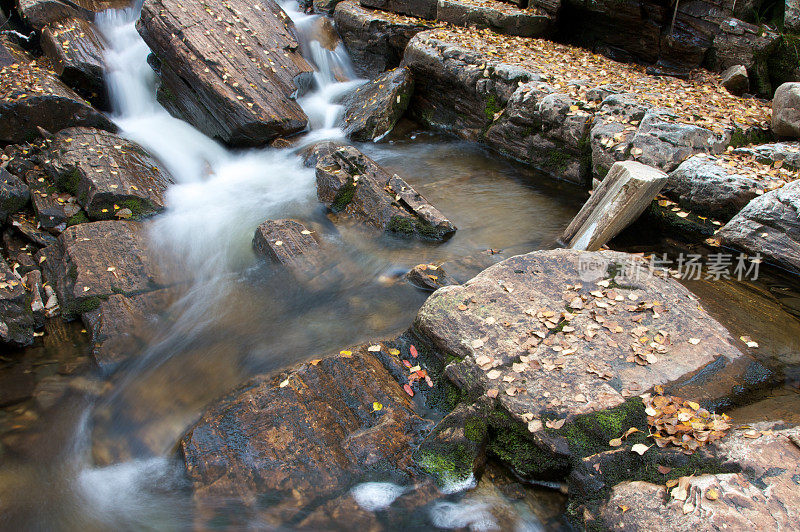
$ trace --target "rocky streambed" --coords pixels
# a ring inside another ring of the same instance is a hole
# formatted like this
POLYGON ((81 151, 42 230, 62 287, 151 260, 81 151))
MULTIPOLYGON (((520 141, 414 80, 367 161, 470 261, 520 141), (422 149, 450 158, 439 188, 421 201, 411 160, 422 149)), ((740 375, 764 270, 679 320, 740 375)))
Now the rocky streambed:
POLYGON ((547 2, 314 2, 308 6, 232 0, 193 5, 167 0, 136 3, 30 1, 8 13, 16 34, 0 36, 0 134, 4 143, 0 190, 3 243, 0 267, 0 525, 10 528, 295 529, 648 529, 792 528, 797 519, 800 324, 797 204, 797 84, 777 85, 793 75, 762 54, 781 56, 790 37, 749 23, 747 14, 708 2, 668 13, 654 4, 646 21, 621 16, 618 8, 547 2), (629 228, 598 252, 558 248, 557 241, 587 196, 617 162, 632 160, 669 174, 661 194, 629 228), (564 36, 589 18, 598 21, 578 39, 564 36), (696 278, 686 273, 689 263, 702 265, 696 278), (638 36, 620 40, 619 26, 638 36))

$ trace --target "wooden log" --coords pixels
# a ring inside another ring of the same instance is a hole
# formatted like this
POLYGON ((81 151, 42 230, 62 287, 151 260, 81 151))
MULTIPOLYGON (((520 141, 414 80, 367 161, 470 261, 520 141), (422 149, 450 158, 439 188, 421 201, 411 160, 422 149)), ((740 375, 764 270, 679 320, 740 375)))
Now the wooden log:
POLYGON ((665 184, 669 176, 660 170, 634 161, 615 162, 607 175, 566 229, 560 240, 566 247, 588 251, 596 251, 639 217, 665 184))

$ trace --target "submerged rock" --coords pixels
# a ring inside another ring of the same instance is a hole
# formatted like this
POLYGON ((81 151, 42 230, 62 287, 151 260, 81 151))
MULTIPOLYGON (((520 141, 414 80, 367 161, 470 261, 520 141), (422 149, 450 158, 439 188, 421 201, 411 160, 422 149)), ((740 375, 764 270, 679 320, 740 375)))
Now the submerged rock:
POLYGON ((754 199, 726 224, 716 235, 724 245, 742 250, 753 256, 760 254, 770 262, 795 273, 800 273, 800 181, 794 181, 754 199))
POLYGON ((400 177, 389 174, 371 159, 352 146, 342 146, 330 141, 316 146, 308 160, 316 163, 317 193, 320 201, 330 208, 335 215, 360 221, 376 228, 402 236, 414 236, 425 239, 442 240, 451 236, 456 231, 456 227, 400 177))
POLYGON ((757 365, 736 346, 730 333, 700 307, 693 296, 676 281, 651 274, 635 256, 612 252, 587 253, 570 250, 551 250, 514 257, 489 268, 463 285, 440 288, 431 295, 418 313, 414 328, 438 349, 442 357, 455 359, 445 368, 445 375, 469 397, 496 397, 498 412, 489 420, 498 434, 489 449, 523 475, 540 477, 565 470, 569 459, 583 447, 572 441, 572 422, 581 426, 598 413, 615 408, 620 419, 643 417, 644 406, 635 396, 661 384, 672 392, 712 406, 758 384, 745 377, 757 365))
POLYGON ((57 132, 65 128, 79 126, 94 127, 114 132, 118 129, 107 118, 69 88, 50 71, 36 63, 22 51, 13 49, 8 53, 8 46, 4 41, 0 41, 0 54, 6 52, 10 61, 3 62, 0 72, 0 141, 15 143, 25 142, 40 135, 39 127, 50 132, 57 132))
POLYGON ((396 67, 400 64, 405 47, 415 34, 430 28, 431 24, 424 21, 390 14, 361 7, 356 0, 346 0, 337 4, 334 14, 336 28, 352 59, 358 74, 372 79, 385 71, 396 67))
POLYGON ((389 133, 407 109, 413 88, 414 82, 410 72, 407 68, 403 67, 385 73, 357 88, 347 99, 344 105, 345 109, 344 119, 345 123, 345 133, 354 140, 369 141, 382 137, 389 133))
POLYGON ((116 135, 104 131, 87 128, 71 128, 62 131, 55 136, 50 148, 47 170, 53 180, 59 188, 77 197, 79 202, 86 210, 90 219, 95 220, 111 219, 122 216, 123 208, 130 211, 129 217, 140 218, 164 209, 163 193, 172 182, 171 174, 139 145, 116 135))
POLYGON ((292 32, 292 23, 275 1, 265 0, 254 3, 243 0, 217 1, 206 4, 183 4, 176 0, 153 0, 145 3, 137 26, 143 38, 158 59, 161 84, 159 99, 169 111, 185 119, 209 136, 235 146, 265 146, 272 138, 298 133, 306 127, 307 118, 293 97, 309 81, 312 68, 300 55, 299 45, 292 32))
POLYGON ((336 356, 327 357, 272 376, 259 376, 210 407, 180 442, 180 446, 202 521, 209 524, 217 512, 232 504, 239 508, 234 517, 239 526, 256 518, 263 523, 277 523, 298 517, 369 476, 374 476, 407 486, 416 475, 410 450, 421 442, 422 431, 430 425, 416 413, 412 400, 367 346, 360 346, 336 356))
POLYGON ((664 189, 664 193, 695 213, 714 217, 721 220, 729 220, 752 200, 757 197, 761 184, 753 179, 737 174, 735 169, 722 165, 714 156, 696 155, 683 162, 670 175, 664 189))

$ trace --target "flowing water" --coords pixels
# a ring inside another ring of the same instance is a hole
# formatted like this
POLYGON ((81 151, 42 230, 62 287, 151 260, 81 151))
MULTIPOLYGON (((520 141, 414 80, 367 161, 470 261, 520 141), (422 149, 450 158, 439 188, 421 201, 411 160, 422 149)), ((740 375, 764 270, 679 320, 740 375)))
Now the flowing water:
MULTIPOLYGON (((253 375, 286 367, 366 340, 393 335, 407 327, 426 295, 395 279, 398 274, 419 263, 469 257, 491 248, 504 256, 551 246, 581 205, 581 195, 517 165, 498 159, 476 145, 417 130, 405 122, 383 141, 358 146, 391 171, 403 176, 458 226, 458 233, 446 243, 434 244, 375 235, 354 227, 333 226, 316 199, 314 171, 301 165, 297 148, 322 139, 342 138, 340 98, 358 84, 343 46, 326 31, 320 17, 301 14, 293 3, 283 6, 294 21, 304 55, 316 69, 313 88, 297 99, 309 117, 309 130, 293 149, 229 150, 166 112, 156 100, 156 77, 147 62, 149 51, 134 28, 138 7, 101 13, 97 22, 111 46, 106 55, 107 79, 114 118, 125 136, 142 144, 170 170, 176 183, 167 191, 168 210, 149 222, 150 246, 190 274, 191 281, 162 320, 148 326, 148 341, 140 354, 111 375, 98 374, 87 357, 88 338, 79 324, 50 324, 44 337, 0 373, 5 382, 25 382, 35 389, 35 397, 0 410, 0 530, 186 529, 193 523, 191 493, 172 451, 176 441, 208 403, 253 375), (264 219, 299 218, 334 248, 330 261, 345 273, 320 291, 308 292, 256 257, 250 248, 254 230, 264 219)), ((490 509, 505 504, 519 530, 534 530, 557 524, 564 500, 528 489, 512 503, 502 499, 503 486, 519 486, 491 466, 479 485, 465 495, 445 498, 432 506, 428 521, 442 528, 497 529, 490 509)), ((377 508, 399 494, 396 486, 368 482, 353 493, 366 506, 377 508)), ((780 336, 774 351, 798 349, 780 336)))

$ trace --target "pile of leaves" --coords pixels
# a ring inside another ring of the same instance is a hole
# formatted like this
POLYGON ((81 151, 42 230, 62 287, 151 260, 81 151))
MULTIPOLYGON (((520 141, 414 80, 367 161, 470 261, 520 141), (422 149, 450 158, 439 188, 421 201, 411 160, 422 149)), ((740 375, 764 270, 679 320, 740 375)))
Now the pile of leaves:
POLYGON ((689 79, 648 75, 642 65, 620 63, 581 48, 558 44, 547 40, 499 35, 490 31, 452 27, 434 31, 432 37, 485 55, 490 59, 523 66, 540 72, 549 84, 583 102, 588 109, 597 105, 586 97, 586 89, 613 84, 618 91, 634 93, 641 101, 657 107, 669 109, 676 113, 675 121, 700 126, 720 134, 727 129, 753 127, 768 128, 771 117, 771 109, 768 103, 757 99, 745 99, 731 95, 721 84, 718 75, 700 69, 693 71, 689 79), (582 84, 574 84, 574 80, 581 80, 582 84))
POLYGON ((650 435, 658 447, 662 448, 673 445, 683 449, 684 454, 690 454, 708 443, 721 439, 731 427, 730 417, 725 414, 716 414, 710 412, 695 402, 685 401, 680 398, 664 394, 662 386, 655 387, 656 395, 647 394, 643 397, 648 423, 654 430, 650 435))
POLYGON ((0 99, 9 102, 17 102, 25 99, 33 95, 48 92, 42 84, 42 79, 51 74, 50 71, 37 65, 36 61, 32 61, 28 64, 15 63, 0 69, 0 99))

